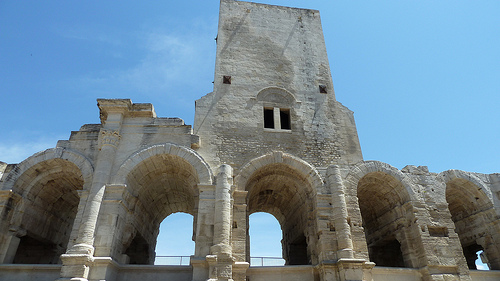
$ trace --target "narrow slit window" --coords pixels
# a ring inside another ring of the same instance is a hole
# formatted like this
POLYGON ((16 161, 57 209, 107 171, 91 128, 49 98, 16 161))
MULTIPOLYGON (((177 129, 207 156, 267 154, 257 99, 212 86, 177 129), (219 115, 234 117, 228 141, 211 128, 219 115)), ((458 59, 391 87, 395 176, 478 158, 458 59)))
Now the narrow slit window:
POLYGON ((287 130, 291 130, 290 113, 290 109, 280 109, 280 121, 281 129, 287 130))
POLYGON ((264 108, 264 128, 274 129, 274 112, 273 108, 264 108))

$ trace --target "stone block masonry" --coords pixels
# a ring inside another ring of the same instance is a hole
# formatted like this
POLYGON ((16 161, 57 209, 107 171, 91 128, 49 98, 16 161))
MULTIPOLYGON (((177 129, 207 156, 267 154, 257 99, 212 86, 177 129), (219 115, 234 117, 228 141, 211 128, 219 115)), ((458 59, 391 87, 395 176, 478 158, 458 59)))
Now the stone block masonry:
POLYGON ((181 118, 158 118, 151 104, 136 104, 127 99, 98 99, 101 123, 84 125, 55 147, 35 154, 19 164, 0 163, 0 280, 7 280, 90 280, 124 281, 129 280, 178 280, 195 281, 218 280, 299 280, 303 281, 392 280, 500 280, 500 176, 451 170, 436 174, 423 167, 408 166, 399 170, 386 163, 363 160, 352 112, 336 101, 322 30, 319 11, 275 6, 231 0, 221 0, 213 92, 197 99, 194 126, 186 125, 181 118), (195 247, 189 266, 154 266, 160 222, 177 211, 192 215, 195 247), (277 267, 250 267, 249 215, 266 211, 278 220, 283 234, 282 251, 285 265, 277 267), (481 257, 492 271, 476 272, 475 261, 482 250, 481 257))

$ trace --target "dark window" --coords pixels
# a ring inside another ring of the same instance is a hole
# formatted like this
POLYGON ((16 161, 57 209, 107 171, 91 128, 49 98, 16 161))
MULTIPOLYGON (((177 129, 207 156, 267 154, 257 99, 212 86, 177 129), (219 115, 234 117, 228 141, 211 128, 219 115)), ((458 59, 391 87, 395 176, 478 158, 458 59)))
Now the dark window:
POLYGON ((58 252, 57 245, 49 241, 42 241, 32 237, 28 236, 24 236, 20 238, 20 242, 15 255, 13 262, 15 264, 55 264, 59 263, 59 257, 62 253, 58 252))
POLYGON ((264 108, 264 128, 267 128, 274 129, 274 112, 273 108, 264 108))
POLYGON ((328 94, 327 93, 327 89, 326 85, 319 85, 319 89, 320 93, 328 94))
POLYGON ((292 129, 291 128, 290 115, 290 110, 288 109, 280 109, 280 119, 281 129, 288 130, 292 129))
POLYGON ((129 246, 125 252, 126 256, 127 254, 130 259, 128 264, 142 264, 144 265, 149 264, 150 259, 149 254, 149 245, 145 239, 139 234, 141 233, 137 233, 137 234, 134 238, 129 246))
POLYGON ((386 241, 379 241, 375 243, 378 245, 370 245, 368 246, 370 261, 375 262, 378 266, 391 267, 405 267, 404 259, 401 248, 401 244, 395 239, 393 238, 386 241))

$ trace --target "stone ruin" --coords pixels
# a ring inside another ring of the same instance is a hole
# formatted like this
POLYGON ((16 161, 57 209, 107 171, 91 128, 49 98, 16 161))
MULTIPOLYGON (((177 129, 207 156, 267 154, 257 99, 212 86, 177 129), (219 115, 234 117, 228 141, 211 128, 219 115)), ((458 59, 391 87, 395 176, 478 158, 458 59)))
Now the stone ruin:
POLYGON ((98 99, 101 123, 84 125, 55 147, 35 154, 18 164, 0 164, 0 280, 11 280, 220 280, 500 280, 500 248, 500 174, 484 174, 453 170, 431 174, 425 166, 408 166, 399 170, 383 162, 363 160, 352 112, 336 100, 318 11, 227 0, 221 0, 214 90, 196 101, 195 125, 186 125, 182 119, 157 117, 152 104, 136 104, 126 99, 98 99), (189 266, 153 266, 160 222, 177 211, 194 216, 193 239, 196 245, 189 266), (249 215, 256 212, 271 213, 281 224, 284 267, 250 267, 249 215), (475 271, 476 253, 480 250, 491 271, 475 271))

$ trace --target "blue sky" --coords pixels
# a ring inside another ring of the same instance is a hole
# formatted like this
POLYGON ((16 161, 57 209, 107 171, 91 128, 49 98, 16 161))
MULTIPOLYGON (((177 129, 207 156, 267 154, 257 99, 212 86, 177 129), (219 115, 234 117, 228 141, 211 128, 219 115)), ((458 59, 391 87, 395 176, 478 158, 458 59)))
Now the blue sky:
MULTIPOLYGON (((455 169, 485 173, 500 172, 500 109, 500 35, 500 1, 338 1, 325 0, 293 1, 275 0, 262 3, 300 7, 320 10, 337 100, 354 111, 359 136, 365 160, 383 161, 400 169, 407 165, 426 165, 433 172, 455 169)), ((0 161, 11 163, 19 162, 38 151, 55 146, 58 139, 68 139, 72 130, 78 130, 82 124, 99 122, 96 98, 130 98, 134 102, 152 103, 160 117, 182 117, 188 125, 193 123, 194 101, 212 90, 219 1, 0 1, 0 116, 2 127, 0 141, 0 161)))

